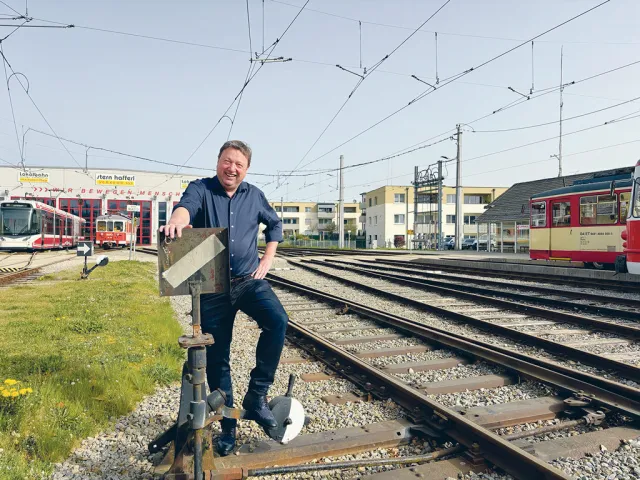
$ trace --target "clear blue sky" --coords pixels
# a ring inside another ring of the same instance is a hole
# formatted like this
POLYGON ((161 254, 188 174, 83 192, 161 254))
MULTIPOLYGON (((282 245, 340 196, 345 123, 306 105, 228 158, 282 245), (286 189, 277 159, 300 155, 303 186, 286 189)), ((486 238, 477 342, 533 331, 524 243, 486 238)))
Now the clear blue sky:
MULTIPOLYGON (((32 97, 58 135, 93 145, 178 164, 184 163, 220 118, 242 86, 250 62, 246 4, 244 0, 194 1, 114 0, 60 1, 28 0, 29 15, 35 18, 78 25, 69 29, 22 28, 2 43, 11 66, 28 77, 32 97), (81 28, 90 27, 197 43, 204 46, 178 44, 81 28)), ((509 0, 453 0, 366 79, 312 150, 304 156, 353 89, 359 78, 334 66, 339 64, 360 74, 359 25, 354 19, 362 20, 362 65, 370 68, 391 52, 446 0, 311 0, 272 53, 294 61, 265 65, 245 90, 231 136, 248 141, 255 151, 250 172, 275 173, 305 165, 401 107, 429 88, 411 77, 412 73, 428 82, 435 83, 436 59, 434 31, 438 32, 438 77, 442 79, 458 74, 600 3, 592 0, 513 1, 509 0)), ((532 84, 532 55, 530 43, 434 92, 356 139, 305 167, 310 170, 336 168, 342 153, 348 165, 376 159, 404 149, 455 128, 456 123, 467 123, 521 98, 506 87, 528 94, 532 84)), ((560 84, 560 47, 564 45, 564 81, 578 80, 640 59, 640 3, 632 0, 615 0, 537 40, 534 46, 534 96, 560 84)), ((472 158, 558 135, 558 124, 502 133, 474 133, 466 126, 462 145, 463 185, 508 186, 515 182, 557 175, 557 139, 478 159, 472 158)), ((564 137, 564 174, 631 165, 640 157, 640 117, 564 137)), ((359 198, 359 193, 388 183, 406 185, 412 178, 414 165, 426 166, 442 156, 455 157, 455 142, 448 140, 400 157, 345 172, 346 200, 359 198)), ((566 119, 639 97, 640 64, 564 89, 564 115, 566 119)), ((556 91, 472 124, 474 130, 495 130, 557 121, 560 94, 556 91)), ((275 182, 261 187, 273 199, 333 201, 337 198, 336 177, 323 173, 304 178, 292 177, 277 190, 275 182)), ((26 135, 26 165, 76 165, 56 139, 30 132, 26 135)), ((305 1, 285 0, 293 6, 265 0, 265 47, 279 37, 305 1)), ((0 93, 0 159, 16 164, 20 159, 7 93, 0 93)), ((225 118, 187 164, 194 167, 214 168, 218 147, 228 138, 230 121, 225 118)), ((565 134, 640 111, 640 100, 563 123, 565 134)), ((10 83, 18 125, 50 131, 14 78, 10 83)), ((90 150, 89 167, 128 168, 173 172, 177 169, 90 150)), ((262 0, 249 0, 253 50, 262 50, 262 0)), ((80 164, 84 164, 84 147, 67 145, 80 164)), ((274 178, 249 175, 248 180, 261 186, 274 178)), ((10 7, 24 13, 25 1, 5 0, 10 7)), ((446 184, 455 182, 455 166, 450 164, 446 184)), ((0 3, 0 14, 14 14, 0 3)), ((3 37, 13 29, 0 26, 3 37)), ((29 25, 47 24, 34 19, 29 25)), ((206 171, 183 170, 206 175, 206 171)))

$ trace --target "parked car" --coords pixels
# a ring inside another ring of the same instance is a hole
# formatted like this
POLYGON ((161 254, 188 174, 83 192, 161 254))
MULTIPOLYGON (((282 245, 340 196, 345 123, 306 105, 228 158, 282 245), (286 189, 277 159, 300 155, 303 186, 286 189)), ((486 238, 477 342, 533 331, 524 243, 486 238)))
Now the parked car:
POLYGON ((453 237, 447 237, 449 238, 445 238, 444 245, 444 249, 449 250, 453 250, 455 247, 455 238, 453 237))
POLYGON ((465 250, 466 249, 471 249, 475 247, 476 242, 475 238, 465 238, 462 243, 461 248, 461 249, 465 250))
MULTIPOLYGON (((479 250, 487 250, 487 239, 488 241, 487 235, 484 235, 480 237, 479 244, 479 250)), ((494 237, 492 237, 491 240, 491 250, 496 250, 497 245, 496 241, 494 237)), ((471 248, 474 249, 478 249, 478 240, 474 238, 474 242, 471 248)))

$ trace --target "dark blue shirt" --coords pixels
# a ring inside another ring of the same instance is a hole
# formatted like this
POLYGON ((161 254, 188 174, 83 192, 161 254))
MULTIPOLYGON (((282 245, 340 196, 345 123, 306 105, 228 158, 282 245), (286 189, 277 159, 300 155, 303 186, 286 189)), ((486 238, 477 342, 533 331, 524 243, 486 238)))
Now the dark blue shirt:
POLYGON ((187 209, 190 215, 190 223, 195 228, 228 228, 229 234, 230 273, 233 278, 251 274, 258 268, 259 262, 257 244, 259 223, 266 224, 265 235, 266 242, 283 241, 282 224, 274 209, 270 206, 261 190, 250 184, 242 182, 233 196, 229 197, 216 177, 191 181, 180 201, 174 208, 182 207, 187 209))

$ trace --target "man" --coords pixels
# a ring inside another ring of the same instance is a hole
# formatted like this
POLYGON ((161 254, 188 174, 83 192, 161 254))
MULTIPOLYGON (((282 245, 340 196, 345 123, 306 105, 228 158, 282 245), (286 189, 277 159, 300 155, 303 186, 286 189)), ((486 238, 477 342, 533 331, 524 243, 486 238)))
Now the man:
MULTIPOLYGON (((176 207, 167 225, 159 228, 171 238, 180 237, 183 228, 229 228, 230 293, 201 295, 202 330, 213 335, 215 344, 207 348, 207 379, 210 390, 221 388, 227 396, 226 406, 233 406, 232 386, 229 361, 234 318, 239 309, 254 319, 262 330, 257 346, 255 367, 252 371, 248 391, 242 403, 248 418, 265 427, 277 426, 266 400, 266 395, 273 382, 283 346, 288 318, 284 309, 269 284, 264 278, 271 267, 278 243, 283 240, 281 221, 260 190, 243 181, 250 166, 252 153, 250 147, 238 140, 225 142, 219 151, 216 176, 191 182, 176 207), (266 224, 265 234, 267 245, 263 257, 259 260, 257 248, 259 223, 266 224)), ((222 431, 216 442, 219 455, 227 455, 235 449, 236 419, 224 419, 221 423, 222 431)))

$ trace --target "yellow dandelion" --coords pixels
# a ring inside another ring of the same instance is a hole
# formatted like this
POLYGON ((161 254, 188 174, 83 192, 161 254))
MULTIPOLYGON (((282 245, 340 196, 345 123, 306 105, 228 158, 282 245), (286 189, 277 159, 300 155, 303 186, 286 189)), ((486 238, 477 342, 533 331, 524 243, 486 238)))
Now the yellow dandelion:
POLYGON ((10 386, 14 385, 18 383, 18 381, 14 379, 6 379, 4 382, 4 384, 10 386))
POLYGON ((26 395, 28 393, 26 388, 23 388, 19 390, 19 394, 22 395, 26 395))
POLYGON ((60 317, 56 317, 55 320, 58 321, 62 319, 60 317))
POLYGON ((6 397, 5 398, 10 396, 12 394, 9 391, 5 390, 3 390, 1 394, 2 394, 2 397, 6 397))
POLYGON ((16 391, 12 392, 11 393, 11 397, 18 397, 19 395, 20 394, 16 391))
POLYGON ((25 389, 27 393, 31 393, 33 392, 32 388, 29 387, 25 389))

